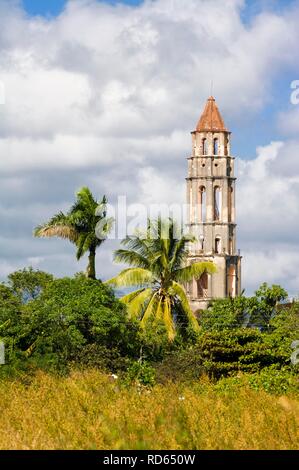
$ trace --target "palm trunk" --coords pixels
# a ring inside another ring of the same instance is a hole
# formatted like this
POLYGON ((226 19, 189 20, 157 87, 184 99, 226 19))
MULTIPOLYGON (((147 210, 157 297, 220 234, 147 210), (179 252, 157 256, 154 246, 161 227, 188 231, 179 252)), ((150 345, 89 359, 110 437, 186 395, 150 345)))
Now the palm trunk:
POLYGON ((87 277, 91 279, 96 279, 95 259, 96 254, 96 250, 95 248, 91 248, 89 252, 87 272, 87 277))

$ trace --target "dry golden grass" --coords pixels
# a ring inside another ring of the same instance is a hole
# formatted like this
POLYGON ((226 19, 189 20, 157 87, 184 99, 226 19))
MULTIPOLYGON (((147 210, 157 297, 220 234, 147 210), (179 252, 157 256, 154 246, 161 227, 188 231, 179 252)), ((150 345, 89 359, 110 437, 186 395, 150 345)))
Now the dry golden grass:
POLYGON ((136 387, 122 388, 97 371, 73 372, 69 378, 59 378, 40 373, 29 386, 18 381, 6 381, 0 383, 1 405, 0 449, 261 449, 299 449, 299 403, 295 398, 285 397, 276 397, 263 392, 257 392, 245 387, 227 392, 216 391, 208 384, 184 386, 168 385, 156 386, 150 391, 145 390, 140 393, 136 387))

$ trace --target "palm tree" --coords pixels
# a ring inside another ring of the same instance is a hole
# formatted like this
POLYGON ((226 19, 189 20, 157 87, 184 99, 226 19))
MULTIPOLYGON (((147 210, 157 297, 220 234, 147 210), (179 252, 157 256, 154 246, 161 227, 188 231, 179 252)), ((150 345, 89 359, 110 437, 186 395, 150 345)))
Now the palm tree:
POLYGON ((187 266, 188 244, 195 241, 194 237, 185 235, 180 238, 175 237, 177 226, 171 218, 163 222, 160 217, 157 221, 149 221, 146 233, 138 233, 133 236, 129 236, 121 242, 125 248, 115 251, 114 258, 116 262, 126 263, 133 266, 122 271, 114 278, 106 282, 116 287, 133 286, 140 288, 122 297, 122 301, 127 304, 129 315, 133 318, 141 320, 141 326, 145 327, 149 320, 165 323, 170 341, 174 339, 176 327, 183 316, 185 322, 198 331, 199 326, 195 316, 191 310, 183 284, 187 283, 194 278, 198 279, 205 272, 212 274, 217 270, 212 262, 197 262, 187 266))
POLYGON ((113 219, 107 217, 106 209, 107 207, 107 200, 104 195, 101 202, 96 201, 89 188, 83 187, 76 194, 77 197, 75 203, 67 213, 60 212, 52 217, 48 222, 35 228, 34 233, 35 237, 58 237, 67 239, 77 247, 76 256, 78 260, 82 258, 85 253, 89 252, 88 260, 87 277, 94 279, 96 278, 95 260, 97 248, 103 243, 111 229, 113 223, 113 219))

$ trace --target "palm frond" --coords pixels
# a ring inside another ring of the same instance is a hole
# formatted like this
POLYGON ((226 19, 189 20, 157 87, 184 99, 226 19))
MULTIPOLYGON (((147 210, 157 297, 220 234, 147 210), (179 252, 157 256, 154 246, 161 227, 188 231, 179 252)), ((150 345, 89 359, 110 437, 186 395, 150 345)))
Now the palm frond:
POLYGON ((143 328, 147 325, 146 324, 151 317, 155 315, 155 311, 157 310, 159 299, 157 291, 156 292, 152 292, 152 296, 145 309, 142 316, 141 325, 143 328))
POLYGON ((117 287, 142 286, 146 286, 153 283, 154 279, 151 271, 141 268, 127 268, 119 273, 117 276, 105 282, 106 283, 117 287))
POLYGON ((127 295, 119 299, 126 304, 127 304, 128 314, 130 318, 140 319, 143 315, 145 309, 147 305, 150 301, 153 294, 151 287, 146 289, 141 289, 127 295))
POLYGON ((184 235, 180 240, 176 240, 176 242, 173 246, 173 248, 170 257, 170 270, 174 270, 178 269, 184 265, 187 259, 188 255, 188 251, 187 246, 190 243, 194 243, 196 238, 191 235, 184 235))
POLYGON ((93 196, 89 188, 87 187, 82 187, 76 194, 76 200, 71 208, 69 213, 78 224, 83 223, 95 217, 95 214, 98 203, 93 196))
POLYGON ((79 189, 76 194, 78 202, 80 203, 81 201, 84 205, 88 205, 92 204, 97 203, 97 202, 93 196, 90 189, 86 186, 79 189))
POLYGON ((162 297, 160 296, 157 307, 155 317, 155 323, 158 324, 161 322, 163 322, 163 314, 162 301, 162 297))
POLYGON ((176 281, 184 283, 190 281, 194 278, 199 279, 204 272, 211 274, 215 273, 217 269, 216 268, 216 267, 213 263, 208 261, 209 262, 197 262, 185 267, 178 269, 173 272, 173 277, 176 281))
POLYGON ((152 253, 151 246, 151 241, 139 233, 138 235, 128 236, 123 240, 122 241, 122 245, 128 249, 130 251, 134 251, 137 253, 141 256, 149 259, 150 258, 152 253))
POLYGON ((83 233, 81 233, 78 238, 77 243, 77 249, 76 256, 77 260, 79 260, 83 257, 87 250, 85 249, 86 243, 86 239, 88 235, 89 234, 83 233))
POLYGON ((195 316, 190 307, 188 299, 184 288, 178 283, 174 281, 173 281, 171 286, 171 290, 173 294, 177 296, 179 300, 184 313, 190 324, 193 327, 194 331, 199 331, 200 329, 198 322, 195 316))
POLYGON ((96 240, 95 235, 93 232, 90 232, 87 234, 86 235, 83 247, 83 253, 85 253, 91 250, 95 249, 96 244, 96 240))
POLYGON ((163 316, 164 324, 165 324, 168 335, 168 340, 173 341, 175 337, 175 328, 173 319, 172 310, 171 299, 168 297, 166 297, 163 302, 163 316))
POLYGON ((78 233, 74 227, 70 225, 50 225, 47 224, 36 227, 34 231, 34 237, 45 238, 57 237, 67 239, 73 243, 76 243, 78 239, 78 233))
POLYGON ((44 224, 37 226, 34 231, 34 237, 58 237, 70 240, 71 242, 76 243, 78 237, 78 233, 75 227, 71 223, 69 216, 64 214, 63 212, 59 212, 59 213, 53 216, 49 221, 44 224))
POLYGON ((120 298, 120 301, 126 304, 128 304, 132 301, 140 294, 145 291, 145 288, 142 288, 135 291, 129 293, 120 298))
POLYGON ((118 263, 124 263, 128 264, 132 266, 139 267, 145 269, 150 269, 150 263, 148 259, 137 252, 132 250, 131 250, 120 249, 115 251, 114 256, 114 261, 118 263))

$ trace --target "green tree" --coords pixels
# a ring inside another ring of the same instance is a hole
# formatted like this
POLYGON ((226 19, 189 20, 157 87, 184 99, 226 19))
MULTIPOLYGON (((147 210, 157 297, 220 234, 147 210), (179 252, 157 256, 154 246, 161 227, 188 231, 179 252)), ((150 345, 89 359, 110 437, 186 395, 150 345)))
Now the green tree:
POLYGON ((50 274, 39 270, 35 270, 31 267, 11 273, 8 277, 9 286, 12 290, 14 294, 18 296, 21 300, 21 301, 25 303, 38 297, 42 291, 48 283, 53 281, 54 277, 50 274))
POLYGON ((203 359, 203 366, 207 372, 217 378, 240 371, 247 372, 255 372, 274 364, 279 367, 285 364, 285 358, 277 350, 273 350, 264 340, 266 335, 254 328, 237 328, 233 330, 215 331, 210 331, 203 334, 200 338, 197 355, 203 359))
POLYGON ((281 286, 277 285, 268 286, 268 283, 263 283, 255 293, 255 296, 248 299, 247 305, 248 313, 250 320, 250 324, 253 326, 258 326, 261 330, 270 329, 270 322, 277 313, 277 307, 279 303, 287 298, 288 294, 281 286))
POLYGON ((221 330, 230 328, 247 327, 257 327, 263 330, 269 330, 271 321, 277 313, 279 303, 287 298, 287 292, 281 287, 277 285, 268 286, 268 283, 263 283, 252 297, 246 297, 242 295, 235 298, 220 299, 214 300, 210 308, 202 313, 200 317, 200 323, 204 330, 221 330))
POLYGON ((119 275, 107 282, 116 287, 133 286, 140 288, 136 291, 124 296, 121 300, 128 305, 128 312, 131 317, 141 320, 141 326, 145 327, 154 320, 157 324, 161 323, 165 325, 170 340, 174 339, 177 326, 181 323, 190 324, 195 331, 199 329, 197 320, 190 307, 183 285, 194 278, 198 279, 204 272, 213 273, 217 270, 212 262, 193 263, 187 267, 188 244, 195 241, 194 237, 188 236, 177 237, 178 230, 172 218, 164 221, 160 219, 153 221, 149 221, 146 233, 138 233, 134 236, 130 236, 123 240, 122 245, 126 248, 117 250, 114 257, 116 262, 126 263, 132 266, 120 272, 119 275))
POLYGON ((48 357, 50 362, 54 358, 64 363, 71 359, 76 361, 77 355, 83 351, 89 344, 118 350, 122 354, 130 354, 139 349, 139 331, 138 324, 128 320, 126 308, 114 295, 112 289, 104 285, 101 281, 89 279, 83 275, 79 275, 74 278, 68 278, 56 279, 45 287, 39 297, 23 306, 22 323, 18 323, 19 332, 16 345, 19 350, 25 352, 27 357, 43 356, 48 357))
POLYGON ((212 330, 217 331, 222 331, 225 329, 231 329, 241 327, 246 327, 248 323, 248 317, 247 308, 248 300, 249 299, 242 295, 234 298, 218 299, 213 301, 211 307, 201 313, 200 318, 200 324, 203 330, 208 331, 212 330))
POLYGON ((104 241, 111 229, 113 220, 107 217, 107 198, 104 196, 101 202, 96 201, 89 188, 83 187, 77 193, 76 201, 69 211, 65 214, 61 212, 55 215, 46 223, 37 227, 34 232, 35 237, 58 237, 66 239, 75 244, 77 249, 76 256, 79 261, 88 251, 88 258, 87 277, 94 279, 96 278, 96 270, 95 266, 96 250, 104 241))
POLYGON ((266 334, 266 340, 272 349, 279 351, 279 353, 284 355, 287 363, 290 363, 290 357, 293 351, 292 346, 292 342, 299 340, 299 305, 298 301, 293 303, 280 306, 275 316, 270 320, 270 334, 266 334))
POLYGON ((22 321, 21 310, 22 312, 22 307, 20 299, 14 295, 13 291, 8 287, 0 283, 0 340, 3 341, 6 347, 6 356, 12 357, 14 346, 17 341, 19 336, 22 329, 21 325, 22 321))

